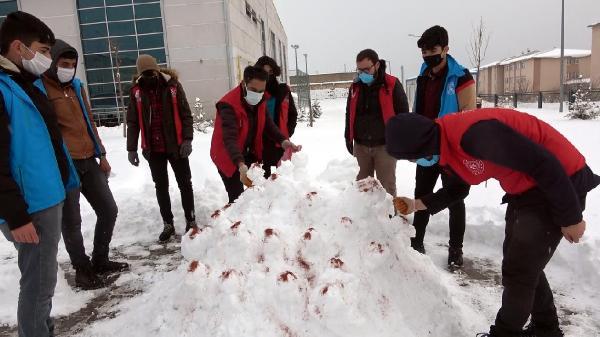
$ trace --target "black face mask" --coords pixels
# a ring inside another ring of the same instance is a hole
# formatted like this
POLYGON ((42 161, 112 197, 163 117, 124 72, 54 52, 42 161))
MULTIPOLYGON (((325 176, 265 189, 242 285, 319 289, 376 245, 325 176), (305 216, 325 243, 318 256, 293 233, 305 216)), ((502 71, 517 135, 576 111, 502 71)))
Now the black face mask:
POLYGON ((425 56, 422 58, 429 68, 432 68, 437 66, 442 63, 443 59, 440 53, 435 55, 425 56))
POLYGON ((148 75, 143 75, 140 79, 139 81, 141 86, 147 88, 153 88, 157 86, 158 84, 158 77, 153 75, 147 76, 148 75))

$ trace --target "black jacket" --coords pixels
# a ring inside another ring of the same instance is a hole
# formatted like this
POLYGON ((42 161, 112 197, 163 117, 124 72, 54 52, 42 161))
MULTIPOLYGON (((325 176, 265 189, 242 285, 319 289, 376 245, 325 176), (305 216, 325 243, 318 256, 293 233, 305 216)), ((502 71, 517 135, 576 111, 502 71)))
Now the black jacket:
MULTIPOLYGON (((179 82, 176 72, 168 69, 161 69, 159 79, 161 81, 163 117, 163 131, 167 153, 177 158, 179 157, 179 146, 177 140, 177 134, 175 126, 174 114, 170 87, 174 86, 177 90, 177 104, 182 126, 182 139, 192 141, 194 132, 193 125, 193 116, 183 88, 179 82)), ((130 101, 127 113, 127 151, 137 151, 138 147, 138 140, 141 129, 141 123, 143 123, 143 129, 147 140, 150 140, 151 134, 151 120, 150 103, 148 98, 144 93, 144 89, 140 89, 142 104, 142 121, 139 120, 137 108, 137 102, 134 94, 135 90, 139 85, 138 80, 140 76, 136 75, 133 86, 130 93, 130 101)))
MULTIPOLYGON (((10 159, 11 140, 10 131, 10 123, 4 103, 4 98, 0 95, 0 218, 5 219, 12 230, 32 222, 27 210, 28 206, 19 187, 14 180, 11 172, 10 159)), ((38 78, 21 69, 17 70, 16 66, 2 56, 0 71, 7 73, 25 92, 31 99, 42 116, 48 130, 63 182, 67 181, 69 177, 69 166, 67 157, 63 149, 63 143, 55 112, 47 97, 32 83, 38 78)))
MULTIPOLYGON (((361 82, 355 82, 360 85, 360 89, 354 126, 354 141, 362 145, 369 146, 380 146, 385 145, 385 126, 379 97, 379 93, 382 86, 386 86, 385 79, 385 61, 381 60, 378 75, 374 83, 369 86, 361 82)), ((395 114, 410 112, 407 97, 403 87, 398 79, 393 88, 385 88, 393 91, 393 104, 395 114)), ((348 142, 352 142, 349 138, 351 93, 347 99, 345 137, 348 142)))

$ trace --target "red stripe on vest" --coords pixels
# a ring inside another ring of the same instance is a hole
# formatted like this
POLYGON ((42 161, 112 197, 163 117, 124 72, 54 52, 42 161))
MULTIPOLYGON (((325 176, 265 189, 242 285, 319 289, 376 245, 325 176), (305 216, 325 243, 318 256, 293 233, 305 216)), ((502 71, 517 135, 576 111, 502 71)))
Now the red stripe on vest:
MULTIPOLYGON (((553 154, 561 163, 567 175, 571 176, 585 166, 585 158, 563 135, 546 123, 530 115, 513 110, 498 108, 488 108, 447 115, 437 120, 441 131, 440 154, 440 165, 449 167, 468 184, 475 185, 492 178, 497 179, 506 193, 513 194, 520 194, 538 185, 531 177, 523 173, 482 160, 472 157, 465 152, 460 145, 463 135, 471 126, 480 121, 493 119, 502 122, 527 138, 543 147, 553 154)), ((487 140, 481 139, 482 143, 487 140)))
POLYGON ((288 92, 283 100, 281 104, 281 107, 279 115, 279 128, 281 132, 286 139, 290 137, 288 126, 289 116, 289 107, 290 103, 289 96, 289 90, 288 92))
MULTIPOLYGON (((395 112, 393 102, 393 93, 397 78, 391 75, 387 74, 385 76, 385 81, 386 85, 381 86, 379 94, 379 101, 381 106, 382 116, 385 124, 395 115, 395 112)), ((356 83, 352 85, 350 104, 350 112, 349 139, 354 141, 354 126, 356 118, 358 101, 360 90, 360 85, 356 83)))
MULTIPOLYGON (((210 150, 211 158, 219 170, 228 177, 233 176, 237 169, 236 163, 233 162, 224 144, 222 122, 219 112, 217 112, 210 150)), ((224 103, 232 107, 239 123, 238 134, 238 148, 243 154, 243 148, 246 142, 249 130, 249 123, 247 113, 242 101, 242 89, 240 84, 224 96, 217 104, 217 108, 220 103, 224 103)), ((254 148, 251 150, 259 162, 262 161, 263 143, 263 136, 266 120, 266 105, 269 95, 265 92, 263 101, 259 104, 258 110, 256 136, 254 142, 254 148)))
POLYGON ((183 144, 182 124, 177 99, 177 86, 170 86, 170 91, 172 100, 173 110, 173 116, 176 134, 178 146, 179 145, 183 144))
POLYGON ((141 139, 141 146, 142 150, 147 150, 149 147, 148 143, 147 143, 145 126, 143 118, 142 107, 141 91, 139 87, 135 86, 133 90, 134 90, 134 97, 136 101, 136 105, 138 117, 138 123, 140 127, 141 139))

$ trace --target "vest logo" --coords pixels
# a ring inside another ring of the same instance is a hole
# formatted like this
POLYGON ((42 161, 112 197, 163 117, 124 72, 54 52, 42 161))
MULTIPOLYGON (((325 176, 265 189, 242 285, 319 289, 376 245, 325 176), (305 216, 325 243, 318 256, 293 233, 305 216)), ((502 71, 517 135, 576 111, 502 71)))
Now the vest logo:
POLYGON ((465 166, 473 175, 478 176, 484 174, 485 170, 485 166, 482 160, 468 160, 466 159, 462 161, 465 166))
POLYGON ((455 83, 451 82, 448 84, 447 91, 447 95, 451 96, 455 95, 456 88, 454 87, 456 86, 455 83))
POLYGON ((173 86, 170 87, 171 96, 174 98, 178 97, 177 96, 177 88, 173 86))

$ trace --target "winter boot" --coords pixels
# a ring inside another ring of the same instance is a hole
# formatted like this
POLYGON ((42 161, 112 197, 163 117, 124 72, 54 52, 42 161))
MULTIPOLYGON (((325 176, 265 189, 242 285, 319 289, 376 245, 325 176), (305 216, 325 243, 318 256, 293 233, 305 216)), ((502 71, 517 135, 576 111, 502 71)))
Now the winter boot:
POLYGON ((527 326, 523 332, 522 337, 564 337, 562 330, 558 327, 546 328, 548 327, 537 326, 532 322, 527 326))
POLYGON ((197 228, 197 226, 195 220, 191 220, 193 221, 187 221, 185 231, 185 233, 187 233, 193 228, 197 228))
POLYGON ((423 242, 417 242, 415 238, 411 238, 411 247, 418 252, 422 254, 426 254, 425 248, 423 242))
POLYGON ((93 269, 97 274, 108 274, 117 273, 129 270, 129 263, 112 261, 108 260, 102 261, 92 261, 93 269))
POLYGON ((159 240, 162 244, 163 243, 170 239, 175 233, 174 225, 173 224, 165 223, 164 224, 163 232, 159 235, 159 240))
POLYGON ((461 248, 456 248, 450 247, 448 253, 448 266, 451 267, 459 268, 463 266, 464 261, 463 260, 463 252, 461 248))
POLYGON ((88 265, 83 267, 79 267, 75 269, 75 286, 84 290, 92 290, 102 288, 106 286, 106 284, 103 279, 99 278, 93 269, 92 265, 88 265))

